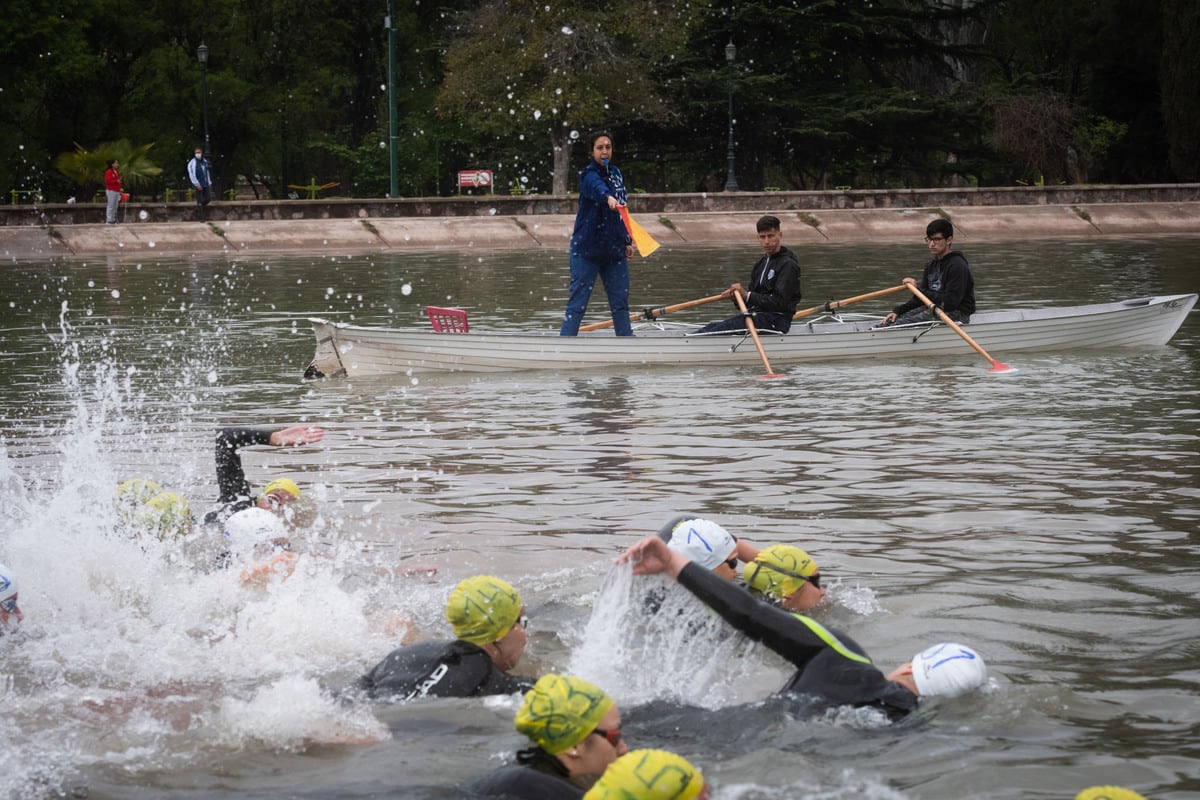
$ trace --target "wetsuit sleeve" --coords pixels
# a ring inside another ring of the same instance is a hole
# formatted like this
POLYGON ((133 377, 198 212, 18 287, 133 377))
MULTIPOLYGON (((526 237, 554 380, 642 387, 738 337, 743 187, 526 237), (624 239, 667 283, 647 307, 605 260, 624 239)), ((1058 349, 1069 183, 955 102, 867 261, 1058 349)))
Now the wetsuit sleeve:
POLYGON ((251 445, 262 445, 269 444, 273 430, 268 428, 244 428, 228 427, 219 430, 216 438, 215 456, 217 479, 220 494, 218 502, 227 503, 241 497, 250 496, 250 487, 245 478, 238 448, 251 445))
POLYGON ((800 669, 827 648, 827 644, 816 633, 789 612, 756 599, 742 588, 689 561, 680 574, 677 581, 738 630, 755 641, 759 641, 800 669))

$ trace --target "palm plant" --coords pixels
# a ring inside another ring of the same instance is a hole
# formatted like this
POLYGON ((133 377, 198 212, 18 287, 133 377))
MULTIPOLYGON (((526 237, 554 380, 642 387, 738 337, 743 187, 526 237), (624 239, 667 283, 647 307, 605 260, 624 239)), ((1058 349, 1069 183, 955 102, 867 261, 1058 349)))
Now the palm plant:
POLYGON ((135 147, 124 139, 113 142, 103 143, 90 152, 77 144, 75 151, 61 154, 55 161, 55 166, 58 171, 81 186, 102 182, 108 161, 117 158, 123 186, 136 187, 148 184, 162 172, 162 168, 155 165, 147 156, 148 151, 154 147, 153 143, 135 147))

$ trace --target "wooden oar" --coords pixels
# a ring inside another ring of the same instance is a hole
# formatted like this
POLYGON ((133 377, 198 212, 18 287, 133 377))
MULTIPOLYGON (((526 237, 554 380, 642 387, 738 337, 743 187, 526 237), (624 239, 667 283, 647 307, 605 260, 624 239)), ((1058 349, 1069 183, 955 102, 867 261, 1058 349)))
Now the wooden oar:
POLYGON ((991 372, 1001 373, 1014 371, 1014 368, 1004 364, 993 358, 941 309, 935 305, 927 296, 920 291, 915 284, 906 284, 915 297, 934 312, 942 322, 952 329, 983 357, 992 364, 991 372))
MULTIPOLYGON (((655 307, 647 307, 639 314, 630 314, 630 322, 636 322, 642 320, 652 320, 670 313, 725 299, 723 294, 711 296, 669 306, 655 307)), ((611 319, 606 321, 590 324, 579 328, 580 332, 592 331, 612 327, 614 323, 611 319)))
POLYGON ((897 286, 875 291, 841 300, 831 300, 824 304, 795 312, 793 319, 798 319, 822 311, 833 311, 849 304, 872 299, 900 291, 908 287, 905 283, 897 286))
POLYGON ((762 344, 754 322, 740 293, 734 290, 733 295, 745 321, 747 329, 751 336, 766 369, 766 373, 763 377, 769 379, 787 377, 782 374, 775 373, 770 364, 762 344))

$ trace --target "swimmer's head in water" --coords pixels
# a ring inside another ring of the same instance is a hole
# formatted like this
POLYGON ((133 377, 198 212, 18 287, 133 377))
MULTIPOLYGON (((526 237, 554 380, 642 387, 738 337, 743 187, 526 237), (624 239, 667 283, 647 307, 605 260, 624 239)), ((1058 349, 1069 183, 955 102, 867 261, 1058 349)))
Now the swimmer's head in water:
POLYGON ((134 524, 137 528, 164 540, 191 533, 194 522, 194 516, 187 500, 176 492, 164 492, 158 493, 146 501, 135 517, 134 524))
POLYGON ((1084 790, 1077 794, 1075 800, 1147 800, 1144 796, 1126 788, 1115 786, 1094 786, 1084 790))
POLYGON ((548 753, 557 755, 580 743, 595 730, 614 703, 604 691, 590 682, 572 676, 548 674, 538 680, 533 689, 527 692, 515 719, 515 728, 548 753))
POLYGON ((518 621, 523 605, 520 596, 510 584, 496 577, 483 575, 466 579, 459 583, 449 597, 446 609, 446 617, 458 639, 480 645, 492 643, 504 637, 518 621))
POLYGON ((801 589, 810 577, 818 572, 817 564, 803 549, 789 545, 773 545, 760 551, 752 563, 746 564, 743 573, 744 580, 752 591, 774 600, 781 600, 801 589))
POLYGON ((22 621, 22 615, 18 605, 18 587, 16 579, 11 570, 4 565, 0 563, 0 634, 3 634, 6 628, 15 628, 22 621))
POLYGON ((679 552, 706 569, 711 570, 728 560, 737 548, 737 541, 729 532, 715 522, 700 518, 693 518, 680 521, 673 527, 668 544, 671 550, 679 552))
POLYGON ((247 508, 232 515, 225 521, 224 536, 230 549, 236 553, 243 554, 253 551, 256 546, 287 536, 287 531, 282 522, 275 514, 260 508, 247 508))
POLYGON ((972 648, 956 643, 939 643, 916 654, 912 660, 912 675, 920 696, 956 697, 983 686, 987 679, 986 666, 981 656, 972 648))
POLYGON ((702 774, 683 757, 666 751, 643 749, 628 752, 610 765, 598 781, 584 796, 584 800, 692 800, 701 794, 705 785, 702 774))
POLYGON ((258 497, 256 503, 257 507, 278 512, 301 497, 301 491, 295 482, 287 478, 277 478, 266 485, 258 497))

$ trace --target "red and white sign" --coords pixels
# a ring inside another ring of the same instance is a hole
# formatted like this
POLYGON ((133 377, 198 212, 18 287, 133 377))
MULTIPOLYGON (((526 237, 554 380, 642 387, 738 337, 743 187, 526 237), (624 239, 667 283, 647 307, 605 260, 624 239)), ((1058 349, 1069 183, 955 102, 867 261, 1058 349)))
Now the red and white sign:
POLYGON ((461 188, 490 188, 493 184, 493 173, 489 170, 464 170, 458 172, 458 186, 461 188))

